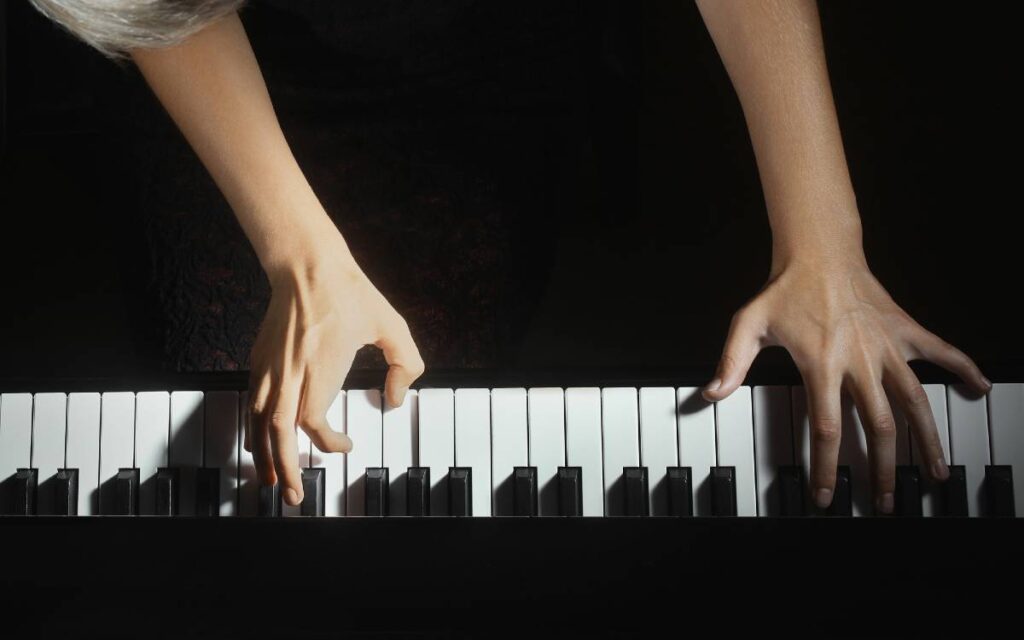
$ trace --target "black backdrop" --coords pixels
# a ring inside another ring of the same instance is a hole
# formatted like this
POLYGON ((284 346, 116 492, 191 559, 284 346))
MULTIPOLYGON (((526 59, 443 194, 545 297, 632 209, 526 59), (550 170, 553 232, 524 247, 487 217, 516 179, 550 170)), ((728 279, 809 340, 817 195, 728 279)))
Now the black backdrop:
MULTIPOLYGON (((693 3, 671 0, 642 2, 277 2, 253 1, 242 14, 287 136, 308 176, 370 276, 409 320, 429 367, 507 369, 676 367, 712 371, 731 313, 764 282, 769 260, 768 230, 753 158, 738 101, 693 3)), ((242 368, 268 292, 251 254, 216 189, 133 68, 118 68, 50 24, 22 0, 6 2, 5 145, 0 182, 0 377, 133 376, 158 372, 242 368)), ((821 2, 828 61, 871 265, 898 302, 920 321, 992 369, 1013 372, 1024 358, 1017 311, 1021 291, 1016 167, 1020 137, 1016 27, 1003 4, 971 9, 943 2, 821 2)), ((785 354, 762 355, 761 367, 788 365, 785 354)), ((367 352, 358 367, 380 367, 379 358, 367 352)))

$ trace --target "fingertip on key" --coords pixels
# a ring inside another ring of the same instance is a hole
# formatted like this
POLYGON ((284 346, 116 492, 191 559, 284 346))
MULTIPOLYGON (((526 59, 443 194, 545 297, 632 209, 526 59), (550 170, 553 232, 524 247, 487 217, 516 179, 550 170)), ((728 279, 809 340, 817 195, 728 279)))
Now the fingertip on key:
POLYGON ((346 454, 352 451, 353 447, 353 443, 351 437, 346 434, 341 434, 341 447, 340 452, 346 454))
POLYGON ((722 385, 722 378, 715 378, 702 389, 702 395, 705 400, 709 402, 715 402, 716 398, 712 394, 716 393, 722 385))
POLYGON ((298 492, 291 488, 287 488, 285 492, 285 499, 286 503, 290 506, 296 506, 301 503, 302 499, 298 492))
POLYGON ((395 390, 388 394, 388 404, 393 408, 400 407, 403 403, 409 387, 402 387, 395 390))
POLYGON ((814 496, 815 503, 819 508, 824 509, 829 507, 832 501, 833 491, 826 488, 820 488, 815 491, 814 496))
POLYGON ((890 492, 886 492, 876 498, 876 507, 878 511, 884 514, 891 514, 894 508, 894 494, 890 492))

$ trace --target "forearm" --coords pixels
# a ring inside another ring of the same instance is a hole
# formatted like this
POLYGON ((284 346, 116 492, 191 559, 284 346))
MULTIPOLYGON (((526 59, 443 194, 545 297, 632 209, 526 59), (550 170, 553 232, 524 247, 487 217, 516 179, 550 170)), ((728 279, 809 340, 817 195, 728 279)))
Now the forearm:
POLYGON ((815 0, 697 0, 698 6, 741 101, 757 161, 773 236, 773 274, 794 261, 824 262, 837 259, 863 261, 860 220, 842 145, 842 141, 827 72, 819 18, 815 0))
POLYGON ((280 128, 261 73, 237 12, 203 29, 178 46, 158 49, 135 49, 130 54, 148 83, 199 157, 233 209, 267 273, 306 267, 320 245, 329 244, 333 257, 354 266, 350 253, 299 167, 280 128))

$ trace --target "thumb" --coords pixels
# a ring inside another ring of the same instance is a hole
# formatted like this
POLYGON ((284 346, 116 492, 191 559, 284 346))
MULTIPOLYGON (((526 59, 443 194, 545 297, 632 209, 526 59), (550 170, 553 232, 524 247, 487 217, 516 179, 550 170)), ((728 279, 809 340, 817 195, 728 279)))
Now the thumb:
POLYGON ((422 359, 405 322, 400 317, 398 322, 389 327, 375 344, 382 349, 385 359, 389 366, 385 382, 385 396, 388 406, 396 407, 401 405, 410 385, 421 376, 424 370, 424 364, 422 359))
POLYGON ((701 391, 704 399, 710 402, 716 402, 726 398, 741 385, 753 361, 761 349, 761 338, 764 333, 764 327, 760 315, 748 306, 742 309, 733 316, 726 342, 714 379, 701 391))

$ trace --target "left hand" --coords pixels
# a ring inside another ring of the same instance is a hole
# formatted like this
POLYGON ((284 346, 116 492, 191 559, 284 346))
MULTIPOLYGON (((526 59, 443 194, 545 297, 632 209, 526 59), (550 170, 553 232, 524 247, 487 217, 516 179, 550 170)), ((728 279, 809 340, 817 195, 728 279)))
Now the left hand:
POLYGON ((824 509, 832 502, 841 434, 841 391, 851 394, 866 433, 874 485, 876 509, 889 514, 894 505, 896 426, 887 393, 907 418, 931 477, 939 481, 948 477, 948 468, 926 393, 907 362, 920 359, 931 361, 955 373, 979 393, 986 393, 992 386, 969 357, 922 327, 893 301, 862 259, 831 259, 789 264, 775 272, 763 289, 734 315, 717 374, 702 392, 706 400, 714 402, 729 396, 742 383, 756 355, 766 346, 783 346, 789 351, 805 383, 811 429, 811 459, 810 482, 815 503, 824 509))

